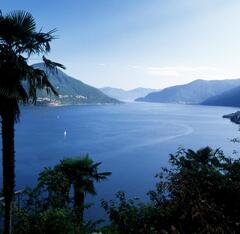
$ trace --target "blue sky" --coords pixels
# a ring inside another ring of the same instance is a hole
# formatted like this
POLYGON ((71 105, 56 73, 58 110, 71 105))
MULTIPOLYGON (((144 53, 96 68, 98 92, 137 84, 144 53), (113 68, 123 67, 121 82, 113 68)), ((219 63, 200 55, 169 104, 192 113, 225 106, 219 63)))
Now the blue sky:
POLYGON ((109 86, 129 89, 137 87, 163 88, 172 85, 185 83, 197 79, 223 79, 240 77, 240 0, 108 0, 30 0, 1 0, 1 8, 4 13, 18 9, 30 11, 36 19, 38 26, 47 31, 57 27, 59 39, 52 42, 52 52, 47 56, 54 60, 59 61, 66 65, 67 73, 87 83, 98 87, 109 86))

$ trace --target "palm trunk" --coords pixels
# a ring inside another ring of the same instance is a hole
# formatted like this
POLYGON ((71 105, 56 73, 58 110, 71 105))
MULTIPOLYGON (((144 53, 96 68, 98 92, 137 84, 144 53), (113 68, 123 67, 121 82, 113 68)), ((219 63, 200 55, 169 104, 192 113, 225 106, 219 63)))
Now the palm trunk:
POLYGON ((3 177, 3 193, 5 205, 4 229, 4 234, 11 234, 12 232, 12 211, 13 207, 14 191, 15 182, 14 165, 15 164, 14 157, 15 153, 14 148, 14 126, 15 120, 14 115, 15 114, 10 111, 1 115, 2 119, 2 155, 3 177))
POLYGON ((74 184, 74 207, 75 213, 80 224, 84 223, 83 222, 84 203, 84 197, 85 199, 84 193, 81 188, 78 188, 80 187, 74 184))

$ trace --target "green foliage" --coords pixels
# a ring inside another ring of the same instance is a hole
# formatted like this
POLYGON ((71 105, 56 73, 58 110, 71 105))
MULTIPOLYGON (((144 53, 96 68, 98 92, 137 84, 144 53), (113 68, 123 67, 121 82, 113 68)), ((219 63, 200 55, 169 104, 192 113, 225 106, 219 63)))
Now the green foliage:
POLYGON ((3 192, 5 205, 4 209, 4 234, 12 233, 11 227, 12 213, 12 205, 14 197, 15 177, 15 173, 14 169, 15 165, 14 132, 14 125, 17 120, 19 120, 20 114, 19 103, 36 103, 38 89, 43 89, 56 95, 58 94, 48 79, 48 75, 44 70, 36 69, 31 65, 29 65, 29 60, 33 55, 38 56, 42 55, 42 59, 47 69, 52 71, 57 67, 65 68, 64 66, 46 59, 44 55, 50 52, 50 43, 54 38, 55 29, 45 33, 41 31, 37 31, 35 20, 30 13, 23 11, 14 11, 4 15, 0 11, 0 114, 2 126, 2 139, 3 153, 2 157, 3 171, 3 192))
POLYGON ((70 184, 72 184, 77 187, 80 187, 80 190, 86 192, 90 194, 95 195, 96 193, 94 186, 94 182, 99 182, 108 178, 106 177, 111 175, 111 173, 109 172, 98 173, 98 169, 101 164, 102 163, 94 163, 94 161, 87 155, 82 157, 68 158, 61 161, 60 160, 60 164, 55 167, 55 170, 60 171, 64 175, 66 179, 68 179, 70 184))
POLYGON ((173 166, 169 169, 163 169, 157 176, 159 181, 156 186, 156 189, 148 193, 151 203, 140 204, 132 200, 126 200, 124 193, 117 194, 118 202, 103 202, 103 206, 107 212, 112 223, 117 229, 119 233, 191 233, 240 233, 240 161, 225 157, 221 150, 215 150, 208 147, 196 151, 180 149, 176 154, 170 155, 170 162, 173 166))
MULTIPOLYGON (((28 64, 29 58, 33 55, 43 55, 42 58, 45 65, 48 71, 54 71, 57 67, 64 68, 64 66, 58 63, 53 62, 45 58, 44 54, 50 53, 50 43, 54 38, 55 29, 45 33, 41 31, 39 33, 36 29, 36 24, 34 18, 30 13, 23 11, 13 11, 6 15, 0 14, 0 71, 1 75, 0 84, 0 101, 11 100, 15 105, 15 111, 16 115, 19 114, 18 103, 21 102, 26 103, 31 101, 36 102, 38 89, 43 89, 56 95, 57 93, 52 85, 49 81, 47 72, 36 68, 28 64), (26 82, 26 87, 22 84, 26 82)), ((0 102, 0 113, 9 107, 0 102)))
POLYGON ((98 170, 100 163, 95 163, 88 155, 83 157, 71 158, 63 160, 53 168, 46 168, 39 174, 38 183, 36 187, 32 189, 28 188, 21 194, 19 206, 15 208, 14 227, 15 233, 32 233, 41 234, 39 233, 80 234, 91 233, 96 230, 96 225, 102 221, 92 222, 87 222, 83 220, 83 212, 85 208, 90 207, 84 203, 83 195, 87 192, 91 194, 96 194, 94 186, 94 181, 99 182, 107 178, 111 173, 107 172, 99 173, 98 170), (72 196, 70 190, 72 184, 74 189, 81 192, 79 193, 74 192, 72 196), (80 203, 75 204, 80 197, 80 203))
POLYGON ((135 233, 156 233, 154 226, 151 219, 153 215, 153 211, 149 205, 143 203, 139 203, 138 198, 132 199, 127 200, 124 192, 118 192, 116 195, 118 202, 110 201, 111 202, 102 201, 102 207, 108 212, 109 218, 112 222, 112 224, 109 228, 111 227, 113 232, 120 233, 130 233, 128 234, 135 233))
MULTIPOLYGON (((49 234, 55 233, 64 234, 87 234, 91 233, 96 230, 96 226, 100 221, 93 222, 91 221, 79 223, 79 220, 70 202, 65 208, 61 208, 57 207, 57 204, 63 205, 61 203, 53 202, 53 198, 49 198, 46 193, 49 195, 46 190, 42 190, 37 187, 33 189, 27 189, 21 196, 20 207, 15 207, 14 226, 14 233, 20 233, 40 234, 44 233, 49 234)), ((54 197, 56 197, 58 202, 61 198, 57 198, 55 193, 54 197)))
POLYGON ((41 192, 41 197, 45 197, 45 199, 47 202, 49 207, 56 208, 67 208, 70 202, 69 194, 71 185, 69 180, 62 171, 50 168, 44 168, 44 170, 39 174, 38 183, 36 190, 40 192, 41 192))
MULTIPOLYGON (((87 234, 98 231, 105 234, 190 234, 211 233, 215 234, 236 233, 240 233, 240 160, 226 157, 220 149, 214 150, 207 147, 197 151, 180 149, 177 153, 170 155, 170 159, 171 167, 162 169, 160 173, 156 175, 158 181, 154 190, 148 192, 149 198, 149 202, 140 202, 138 198, 131 199, 127 199, 124 192, 118 192, 116 195, 117 201, 102 201, 102 206, 106 211, 109 217, 110 222, 107 226, 100 228, 96 226, 99 222, 87 222, 78 218, 83 214, 76 211, 74 196, 82 193, 74 193, 71 200, 66 189, 69 185, 81 181, 80 185, 84 182, 83 178, 88 179, 93 179, 92 175, 96 173, 106 177, 109 173, 98 173, 97 169, 100 163, 94 163, 89 157, 66 159, 62 161, 53 168, 46 168, 40 173, 38 186, 33 189, 27 189, 21 200, 20 207, 15 208, 15 233, 46 233, 87 234)), ((83 199, 83 206, 85 207, 83 199)))
POLYGON ((17 210, 16 214, 15 223, 14 233, 23 234, 27 233, 30 234, 50 234, 54 233, 61 234, 88 234, 93 232, 96 228, 94 223, 88 223, 79 225, 73 212, 71 209, 54 209, 52 210, 48 210, 37 213, 33 213, 29 214, 24 212, 21 210, 17 210))

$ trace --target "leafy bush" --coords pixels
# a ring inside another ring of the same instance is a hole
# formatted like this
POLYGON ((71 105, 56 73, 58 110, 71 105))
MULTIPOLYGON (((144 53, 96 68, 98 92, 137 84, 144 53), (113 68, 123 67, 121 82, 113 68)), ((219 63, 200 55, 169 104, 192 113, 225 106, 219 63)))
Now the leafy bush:
POLYGON ((14 232, 19 234, 23 233, 38 234, 52 233, 65 234, 80 234, 91 233, 96 230, 96 226, 101 220, 95 222, 83 220, 83 213, 85 208, 89 208, 84 199, 86 193, 96 194, 95 187, 95 182, 99 182, 106 179, 111 173, 109 172, 105 172, 99 173, 98 170, 100 163, 96 163, 87 156, 80 157, 65 159, 63 160, 53 168, 46 168, 39 174, 38 183, 34 189, 28 188, 22 193, 20 195, 18 203, 14 210, 14 232), (70 191, 73 184, 73 193, 70 191), (76 202, 80 199, 80 202, 76 202))
POLYGON ((40 213, 30 214, 25 213, 20 211, 17 214, 17 220, 15 226, 15 230, 14 228, 15 233, 23 234, 24 233, 35 234, 56 233, 63 234, 70 233, 68 234, 77 233, 82 233, 84 232, 80 232, 80 227, 76 226, 76 225, 73 221, 70 210, 64 209, 56 209, 54 210, 47 210, 40 213))
POLYGON ((136 233, 190 233, 240 233, 240 161, 226 157, 221 150, 214 150, 207 147, 197 151, 180 149, 176 154, 170 155, 170 162, 172 166, 169 170, 165 168, 156 176, 159 181, 156 185, 155 190, 149 192, 150 202, 142 204, 135 200, 127 200, 124 193, 121 192, 117 194, 117 202, 103 202, 103 206, 108 214, 113 226, 118 233, 127 233, 131 234, 136 233))
MULTIPOLYGON (((74 200, 69 195, 70 190, 69 186, 71 182, 62 172, 62 170, 55 170, 47 167, 40 175, 38 185, 33 189, 28 189, 21 196, 20 203, 15 208, 14 229, 14 233, 45 234, 49 233, 70 234, 90 234, 97 230, 105 234, 187 234, 214 233, 218 234, 233 233, 240 233, 240 160, 226 157, 220 149, 214 150, 207 147, 197 151, 181 149, 174 154, 170 154, 170 167, 162 169, 156 176, 158 181, 154 190, 148 192, 150 201, 145 203, 141 202, 136 198, 132 199, 127 199, 124 192, 117 192, 115 201, 103 201, 102 205, 109 217, 110 224, 101 228, 97 228, 97 223, 83 221, 79 222, 79 214, 74 206, 74 200)), ((73 178, 80 179, 79 175, 73 178)))

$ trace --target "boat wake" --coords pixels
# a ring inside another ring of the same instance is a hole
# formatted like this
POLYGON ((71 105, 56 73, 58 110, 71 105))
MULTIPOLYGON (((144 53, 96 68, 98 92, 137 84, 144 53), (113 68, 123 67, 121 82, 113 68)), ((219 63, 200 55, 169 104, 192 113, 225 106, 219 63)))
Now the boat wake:
POLYGON ((168 136, 164 137, 161 137, 157 139, 152 140, 148 142, 144 142, 143 144, 139 144, 139 147, 146 146, 154 145, 160 143, 175 139, 180 137, 189 135, 193 133, 194 131, 194 130, 191 126, 184 124, 174 124, 178 127, 182 127, 185 128, 183 132, 178 134, 168 136))
POLYGON ((116 152, 111 151, 111 154, 116 154, 128 152, 138 148, 145 147, 147 147, 159 144, 160 143, 166 142, 171 140, 185 136, 190 135, 194 132, 194 129, 190 126, 186 124, 171 124, 179 127, 183 128, 185 129, 181 132, 177 134, 172 135, 149 140, 144 140, 144 137, 142 142, 137 144, 129 145, 120 149, 121 150, 116 150, 116 152))

